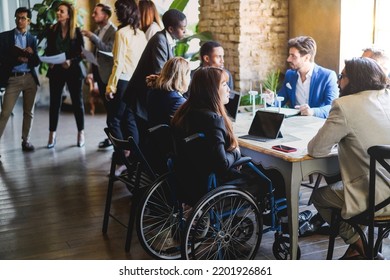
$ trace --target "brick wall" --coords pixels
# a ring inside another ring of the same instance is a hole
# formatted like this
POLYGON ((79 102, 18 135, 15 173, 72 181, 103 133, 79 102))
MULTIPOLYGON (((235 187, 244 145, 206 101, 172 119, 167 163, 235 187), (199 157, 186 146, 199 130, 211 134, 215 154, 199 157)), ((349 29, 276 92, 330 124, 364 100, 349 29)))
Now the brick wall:
POLYGON ((286 68, 285 60, 287 52, 286 48, 288 37, 288 0, 199 0, 200 10, 199 31, 209 31, 213 33, 215 40, 220 42, 223 46, 225 50, 225 67, 232 72, 235 82, 235 88, 244 92, 249 89, 250 81, 260 81, 264 80, 268 72, 279 69, 284 72, 286 68))

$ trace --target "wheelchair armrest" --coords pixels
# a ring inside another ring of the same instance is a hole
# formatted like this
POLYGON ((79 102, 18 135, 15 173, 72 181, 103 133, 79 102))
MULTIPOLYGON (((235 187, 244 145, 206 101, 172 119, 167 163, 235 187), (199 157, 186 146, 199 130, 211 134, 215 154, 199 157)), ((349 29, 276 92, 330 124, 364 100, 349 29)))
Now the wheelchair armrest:
POLYGON ((245 164, 249 162, 251 162, 252 158, 251 160, 251 157, 241 157, 241 158, 232 164, 231 168, 234 168, 241 165, 245 164))
POLYGON ((168 129, 170 128, 169 125, 165 124, 160 124, 158 125, 157 125, 148 129, 148 131, 147 129, 148 133, 154 133, 156 131, 163 129, 168 129))
POLYGON ((200 138, 204 138, 205 137, 204 133, 196 133, 194 134, 193 134, 183 139, 186 144, 192 141, 200 138))

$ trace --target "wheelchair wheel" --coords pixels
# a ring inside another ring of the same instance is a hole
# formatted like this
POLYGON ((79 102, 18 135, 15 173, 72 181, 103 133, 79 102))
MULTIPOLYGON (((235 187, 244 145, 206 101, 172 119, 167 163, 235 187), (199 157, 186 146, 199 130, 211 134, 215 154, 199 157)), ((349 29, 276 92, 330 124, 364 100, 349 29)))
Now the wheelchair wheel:
MULTIPOLYGON (((272 249, 274 256, 277 260, 288 260, 290 255, 290 238, 286 236, 284 236, 276 232, 275 236, 275 240, 273 244, 272 249)), ((299 260, 301 256, 301 251, 299 246, 298 245, 297 252, 297 260, 299 260)))
POLYGON ((181 244, 181 233, 184 228, 184 223, 182 209, 180 203, 176 200, 173 185, 173 173, 168 173, 158 178, 156 181, 144 195, 140 202, 137 215, 137 233, 141 244, 148 254, 155 258, 172 260, 181 258, 181 252, 180 248, 181 244))
POLYGON ((224 186, 213 190, 207 194, 197 203, 191 216, 187 222, 185 231, 182 240, 182 253, 184 259, 191 259, 216 260, 218 259, 227 260, 240 259, 238 260, 252 259, 255 257, 262 238, 262 217, 259 211, 257 204, 252 196, 248 193, 233 186, 224 186))

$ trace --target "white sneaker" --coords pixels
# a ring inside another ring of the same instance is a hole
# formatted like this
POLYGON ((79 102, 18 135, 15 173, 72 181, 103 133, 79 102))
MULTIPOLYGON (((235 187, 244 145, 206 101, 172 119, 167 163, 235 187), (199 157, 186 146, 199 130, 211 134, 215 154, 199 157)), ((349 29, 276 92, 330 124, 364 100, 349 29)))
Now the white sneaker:
POLYGON ((120 176, 122 173, 123 172, 127 170, 127 169, 126 165, 117 165, 115 172, 115 176, 120 176))

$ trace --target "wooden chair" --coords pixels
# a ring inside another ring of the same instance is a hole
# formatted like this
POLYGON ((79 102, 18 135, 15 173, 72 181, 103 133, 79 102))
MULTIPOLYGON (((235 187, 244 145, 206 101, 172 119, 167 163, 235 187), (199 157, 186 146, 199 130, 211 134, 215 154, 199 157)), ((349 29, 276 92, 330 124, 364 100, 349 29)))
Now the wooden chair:
MULTIPOLYGON (((387 237, 390 231, 390 216, 376 216, 376 212, 390 204, 390 195, 381 202, 375 205, 375 196, 377 169, 377 163, 379 163, 382 168, 380 172, 389 178, 390 170, 390 165, 386 160, 390 159, 390 145, 371 146, 368 150, 370 157, 369 182, 368 207, 365 211, 349 219, 343 219, 340 213, 340 209, 334 209, 332 214, 331 231, 328 248, 327 259, 332 259, 335 240, 338 234, 339 226, 341 221, 349 224, 359 233, 364 245, 364 249, 367 259, 375 259, 381 250, 383 239, 387 237), (376 240, 374 240, 374 229, 377 228, 378 232, 376 240), (363 229, 362 231, 361 225, 367 226, 367 235, 363 229)), ((387 182, 388 187, 390 188, 390 182, 387 182)))
POLYGON ((110 217, 125 227, 127 227, 127 231, 125 247, 126 252, 129 252, 132 238, 132 234, 136 215, 136 210, 139 202, 144 190, 152 183, 157 177, 157 176, 149 165, 140 149, 132 137, 130 137, 126 140, 117 139, 110 133, 108 128, 105 128, 104 130, 114 147, 110 170, 104 215, 102 231, 105 235, 107 232, 109 219, 110 217), (110 213, 111 207, 114 182, 119 181, 124 183, 132 194, 132 201, 129 213, 129 219, 127 225, 110 213), (116 165, 120 163, 126 165, 126 171, 118 176, 115 173, 116 165), (125 150, 130 150, 130 158, 126 157, 123 152, 125 150))

